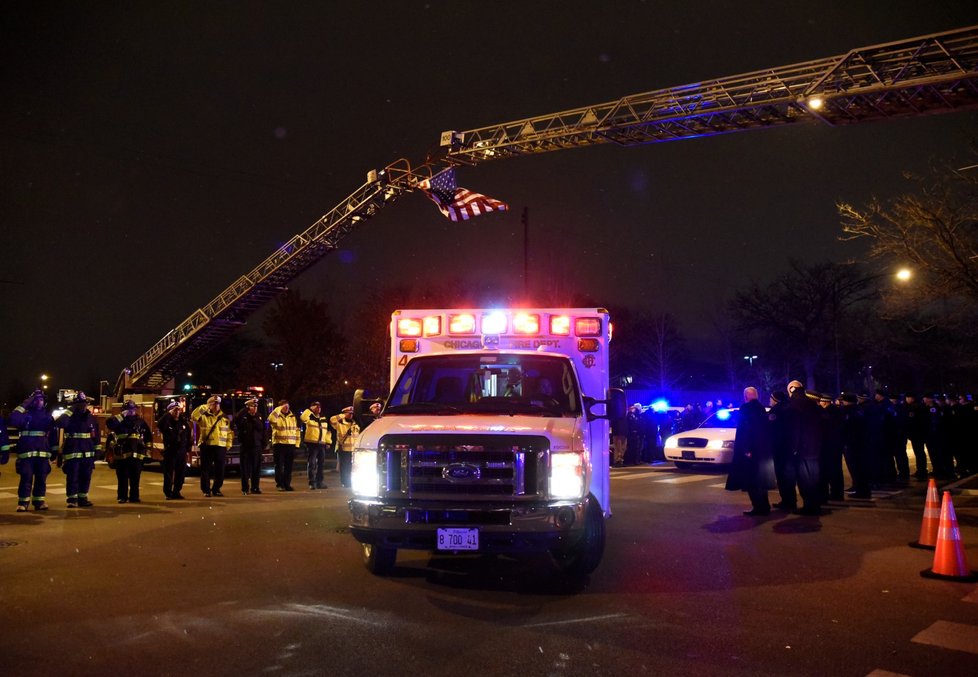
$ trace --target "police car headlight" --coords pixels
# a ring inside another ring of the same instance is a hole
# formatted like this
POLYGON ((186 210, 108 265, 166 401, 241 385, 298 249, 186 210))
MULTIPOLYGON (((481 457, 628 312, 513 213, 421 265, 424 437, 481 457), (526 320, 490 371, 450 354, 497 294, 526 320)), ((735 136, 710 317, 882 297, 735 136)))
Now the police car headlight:
POLYGON ((666 440, 663 447, 677 447, 677 436, 669 436, 666 440))
POLYGON ((377 465, 377 452, 372 450, 355 450, 352 455, 352 462, 351 485, 354 494, 364 496, 379 496, 379 475, 377 465))
POLYGON ((712 449, 732 449, 734 446, 734 440, 724 440, 716 439, 709 442, 707 446, 712 449))
POLYGON ((582 453, 556 453, 551 455, 550 484, 550 493, 553 498, 579 498, 583 496, 584 490, 584 466, 582 453))

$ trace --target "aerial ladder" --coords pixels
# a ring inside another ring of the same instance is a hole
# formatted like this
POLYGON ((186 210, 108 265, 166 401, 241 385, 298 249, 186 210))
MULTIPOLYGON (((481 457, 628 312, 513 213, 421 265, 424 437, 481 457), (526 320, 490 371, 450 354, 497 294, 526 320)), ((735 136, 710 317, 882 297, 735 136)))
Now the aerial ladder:
POLYGON ((843 55, 627 96, 610 102, 464 131, 443 131, 438 151, 417 165, 400 158, 379 171, 369 171, 366 182, 319 219, 173 329, 121 373, 114 388, 118 398, 131 386, 161 389, 181 369, 227 337, 255 311, 283 291, 294 278, 336 248, 353 229, 445 169, 524 155, 603 144, 630 146, 803 123, 821 123, 838 126, 882 119, 961 111, 978 107, 978 25, 950 31, 851 50, 843 55))

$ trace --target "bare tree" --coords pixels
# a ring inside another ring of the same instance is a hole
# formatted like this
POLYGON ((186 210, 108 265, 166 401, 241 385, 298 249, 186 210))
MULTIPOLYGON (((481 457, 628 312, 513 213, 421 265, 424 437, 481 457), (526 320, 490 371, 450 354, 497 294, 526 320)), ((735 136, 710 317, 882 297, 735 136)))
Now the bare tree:
POLYGON ((915 183, 916 190, 885 202, 875 199, 861 209, 842 203, 838 208, 842 220, 843 240, 868 240, 871 259, 912 266, 914 273, 913 283, 888 300, 898 310, 912 310, 918 317, 920 330, 936 326, 964 326, 966 318, 973 318, 973 310, 978 299, 978 174, 974 171, 957 171, 946 167, 934 170, 926 177, 907 177, 915 183))
POLYGON ((802 367, 808 389, 815 389, 817 367, 827 353, 838 355, 840 334, 843 330, 846 311, 855 304, 868 299, 866 291, 877 276, 863 276, 855 266, 835 263, 823 263, 806 266, 792 259, 789 271, 764 287, 756 282, 736 292, 730 306, 731 313, 738 328, 749 335, 758 333, 772 359, 784 359, 802 367))

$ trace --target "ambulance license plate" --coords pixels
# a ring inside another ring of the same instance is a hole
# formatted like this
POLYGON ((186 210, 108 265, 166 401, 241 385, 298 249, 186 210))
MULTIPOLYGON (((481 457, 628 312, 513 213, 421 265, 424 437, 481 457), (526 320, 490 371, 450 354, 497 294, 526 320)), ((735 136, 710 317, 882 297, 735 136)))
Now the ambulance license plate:
POLYGON ((437 550, 444 550, 457 551, 466 550, 478 550, 479 546, 479 533, 477 528, 439 528, 437 531, 437 550))

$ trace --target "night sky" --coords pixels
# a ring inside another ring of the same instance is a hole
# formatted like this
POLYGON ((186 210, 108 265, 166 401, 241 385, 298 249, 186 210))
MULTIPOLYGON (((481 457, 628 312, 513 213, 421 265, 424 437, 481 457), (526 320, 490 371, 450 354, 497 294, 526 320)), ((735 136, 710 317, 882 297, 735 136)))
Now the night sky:
MULTIPOLYGON (((367 172, 402 157, 421 162, 445 129, 463 130, 613 100, 626 95, 841 54, 849 49, 978 24, 978 2, 578 2, 469 2, 450 0, 383 2, 32 2, 4 2, 0 38, 3 86, 0 215, 0 393, 15 377, 30 385, 47 372, 55 388, 116 378, 120 371, 181 321, 360 186, 367 172)), ((421 194, 408 195, 358 230, 296 282, 304 294, 327 299, 338 318, 351 316, 364 290, 392 285, 425 286, 439 281, 469 285, 474 303, 518 301, 523 265, 521 210, 530 208, 530 288, 542 281, 563 293, 586 291, 605 304, 674 312, 693 343, 709 340, 709 315, 727 293, 753 279, 766 280, 783 271, 790 256, 810 262, 859 256, 853 245, 840 243, 836 201, 863 204, 874 194, 887 198, 909 188, 902 171, 923 171, 934 161, 976 162, 967 147, 978 135, 978 112, 837 127, 807 125, 629 148, 593 147, 501 161, 459 171, 458 184, 508 202, 513 210, 453 225, 421 194)))

